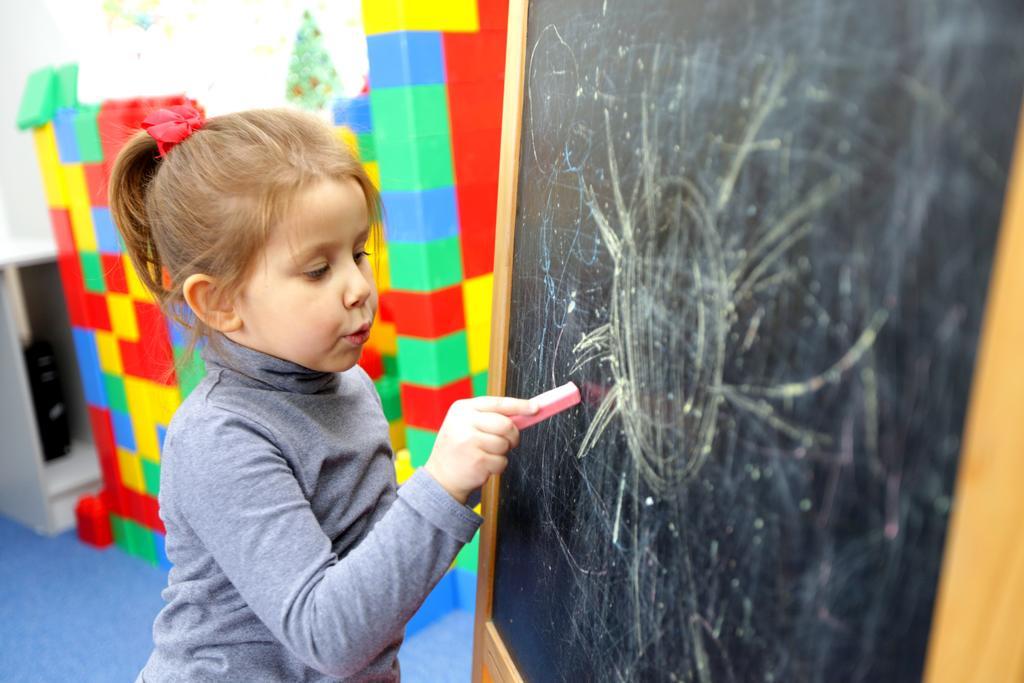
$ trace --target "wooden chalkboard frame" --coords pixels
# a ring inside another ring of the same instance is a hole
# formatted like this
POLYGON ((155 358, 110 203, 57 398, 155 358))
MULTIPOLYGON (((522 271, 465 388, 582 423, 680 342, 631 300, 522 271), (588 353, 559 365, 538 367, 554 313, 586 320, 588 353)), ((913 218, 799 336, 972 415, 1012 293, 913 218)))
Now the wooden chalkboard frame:
MULTIPOLYGON (((1024 292, 1024 112, 1022 108, 1011 173, 1006 190, 999 241, 991 278, 965 428, 955 497, 926 662, 926 683, 962 683, 967 681, 1024 680, 1024 420, 1024 310, 1019 301, 1024 292)), ((528 0, 510 0, 509 9, 497 211, 490 363, 488 394, 503 395, 505 387, 526 51, 528 0)), ((499 477, 492 477, 483 491, 482 507, 485 520, 481 529, 473 653, 472 676, 474 683, 507 683, 524 681, 492 620, 499 485, 499 477)))
MULTIPOLYGON (((528 0, 510 0, 509 4, 497 206, 491 340, 488 391, 489 395, 503 395, 505 387, 512 270, 523 97, 524 90, 528 0)), ((473 682, 494 681, 501 683, 523 680, 491 619, 492 613, 498 505, 499 477, 492 477, 484 488, 482 502, 484 521, 480 534, 473 658, 473 682)))

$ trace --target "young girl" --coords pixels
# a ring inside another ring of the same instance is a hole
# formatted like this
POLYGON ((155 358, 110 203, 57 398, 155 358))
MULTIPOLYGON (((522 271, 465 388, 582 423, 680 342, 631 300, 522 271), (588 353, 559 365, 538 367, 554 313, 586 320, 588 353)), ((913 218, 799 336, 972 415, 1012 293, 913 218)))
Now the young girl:
POLYGON ((519 440, 510 416, 535 412, 532 402, 490 396, 457 402, 447 414, 428 462, 398 490, 386 422, 372 382, 356 364, 376 312, 377 298, 367 247, 379 236, 380 200, 361 166, 319 119, 287 110, 248 111, 204 120, 197 110, 183 105, 153 113, 120 153, 111 172, 110 199, 115 220, 139 277, 169 314, 187 309, 194 338, 205 338, 206 376, 183 403, 169 425, 162 454, 160 511, 167 530, 166 552, 173 565, 153 631, 155 647, 138 679, 149 682, 399 680, 397 653, 406 624, 482 521, 466 504, 469 495, 506 466, 506 454, 519 440))

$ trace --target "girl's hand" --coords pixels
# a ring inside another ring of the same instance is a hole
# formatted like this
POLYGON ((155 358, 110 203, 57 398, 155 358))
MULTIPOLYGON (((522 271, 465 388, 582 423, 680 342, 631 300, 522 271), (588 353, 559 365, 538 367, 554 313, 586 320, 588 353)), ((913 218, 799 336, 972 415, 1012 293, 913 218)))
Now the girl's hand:
POLYGON ((506 453, 519 443, 519 431, 509 417, 516 415, 533 415, 539 408, 533 401, 506 397, 484 396, 455 402, 449 409, 440 429, 431 455, 424 467, 443 488, 459 502, 465 504, 470 493, 481 487, 491 474, 500 474, 507 465, 506 453))

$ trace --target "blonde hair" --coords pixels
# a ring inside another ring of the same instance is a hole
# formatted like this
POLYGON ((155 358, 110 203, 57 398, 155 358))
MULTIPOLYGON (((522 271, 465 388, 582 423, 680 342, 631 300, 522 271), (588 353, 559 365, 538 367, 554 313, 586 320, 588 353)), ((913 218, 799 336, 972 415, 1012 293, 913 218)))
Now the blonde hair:
POLYGON ((190 330, 189 352, 202 337, 216 344, 216 334, 197 317, 188 314, 182 290, 185 279, 196 272, 209 275, 216 281, 211 296, 231 299, 238 293, 266 243, 272 227, 282 220, 298 193, 324 180, 356 179, 364 192, 374 240, 381 240, 381 199, 358 159, 324 122, 312 115, 285 109, 249 110, 215 117, 159 159, 156 141, 143 130, 130 139, 117 156, 110 177, 110 209, 138 277, 168 315, 190 330))

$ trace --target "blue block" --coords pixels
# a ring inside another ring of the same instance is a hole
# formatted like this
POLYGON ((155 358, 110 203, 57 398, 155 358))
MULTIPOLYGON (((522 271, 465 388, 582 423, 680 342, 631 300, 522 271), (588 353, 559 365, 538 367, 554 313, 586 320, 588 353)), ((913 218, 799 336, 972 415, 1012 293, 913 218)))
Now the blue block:
POLYGON ((87 403, 95 407, 106 408, 107 402, 101 372, 94 331, 72 326, 74 344, 85 396, 87 403))
POLYGON ((187 336, 188 334, 186 328, 176 321, 168 317, 167 319, 170 338, 173 346, 182 347, 187 346, 188 342, 187 336))
POLYGON ((158 443, 159 448, 162 453, 163 450, 164 442, 166 435, 167 428, 163 426, 158 424, 156 428, 157 429, 158 443))
POLYGON ((403 31, 366 36, 372 87, 377 88, 416 85, 441 84, 446 82, 446 74, 441 36, 439 32, 403 31))
POLYGON ((153 535, 154 545, 159 566, 169 570, 172 566, 172 564, 167 557, 166 553, 165 536, 161 532, 153 531, 153 535))
POLYGON ((59 157, 61 163, 80 163, 81 159, 76 136, 74 124, 76 113, 76 109, 66 108, 61 108, 56 111, 53 121, 59 157))
POLYGON ((420 608, 408 623, 406 629, 406 636, 408 637, 436 622, 457 608, 456 583, 452 572, 450 570, 435 587, 428 596, 420 608))
POLYGON ((370 100, 368 95, 361 95, 354 98, 336 100, 333 109, 334 125, 344 125, 350 128, 354 133, 366 133, 372 131, 372 120, 370 106, 370 100))
POLYGON ((123 245, 119 234, 116 228, 109 207, 93 207, 91 210, 99 251, 104 253, 113 254, 119 254, 123 252, 123 245))
POLYGON ((122 448, 131 451, 135 451, 136 447, 136 443, 134 437, 134 433, 130 417, 128 414, 115 409, 110 410, 116 444, 122 448))
POLYGON ((466 569, 455 568, 450 571, 453 576, 455 582, 456 604, 457 609, 459 609, 471 612, 475 612, 477 585, 477 573, 466 569))
POLYGON ((428 190, 399 192, 382 192, 382 199, 385 216, 385 231, 387 239, 402 242, 424 242, 459 236, 459 225, 455 191, 455 187, 442 187, 428 190))

